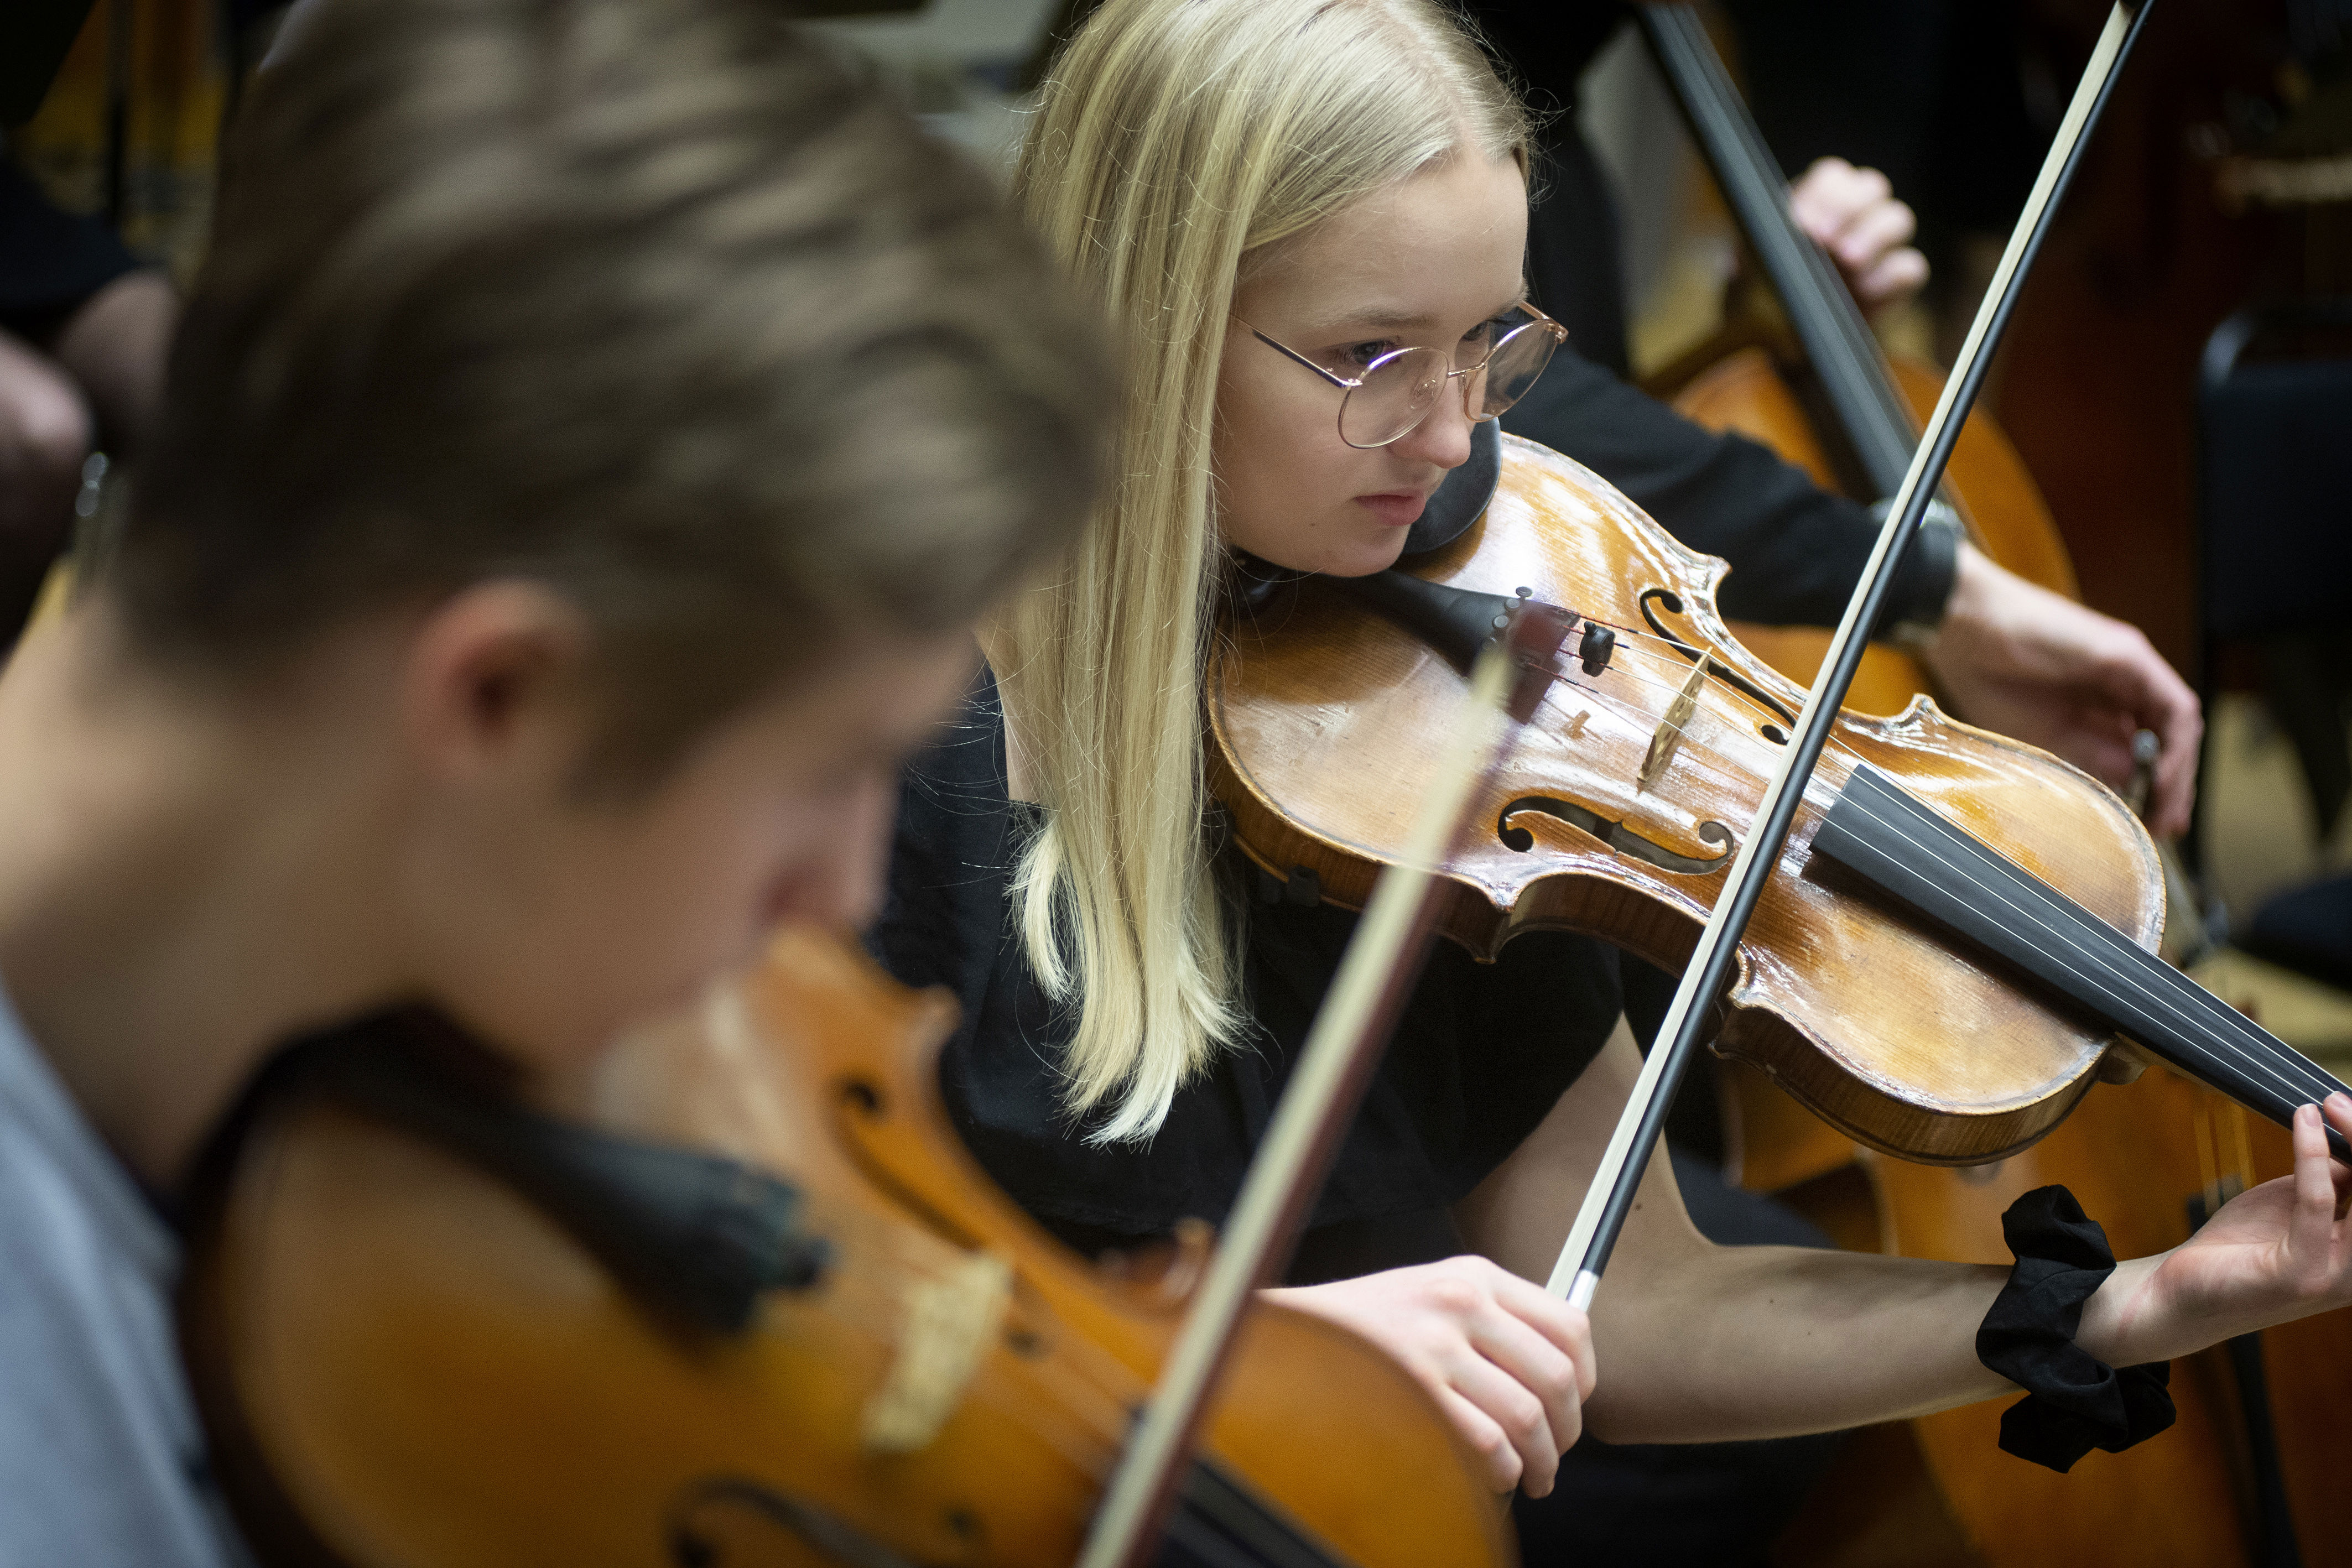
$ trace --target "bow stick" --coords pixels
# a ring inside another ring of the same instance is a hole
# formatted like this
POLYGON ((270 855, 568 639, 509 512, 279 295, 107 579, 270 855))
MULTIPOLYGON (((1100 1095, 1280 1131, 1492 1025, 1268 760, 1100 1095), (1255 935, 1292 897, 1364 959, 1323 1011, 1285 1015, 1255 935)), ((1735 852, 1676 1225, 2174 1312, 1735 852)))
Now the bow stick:
POLYGON ((1146 1568, 1185 1470, 1193 1438, 1247 1304, 1257 1289, 1274 1281, 1286 1261, 1433 940, 1438 872, 1448 859, 1480 786, 1500 755, 1504 716, 1523 723, 1541 698, 1569 625, 1547 606, 1524 603, 1501 618, 1473 668, 1470 691, 1400 859, 1383 873, 1350 940, 1156 1385, 1095 1517, 1078 1568, 1146 1568))
POLYGON ((2057 204, 2076 172, 2088 132, 2101 115, 2122 65, 2154 5, 2145 0, 2134 16, 2120 1, 2114 6, 1906 474, 1788 745, 1700 937, 1549 1281, 1548 1290, 1588 1309, 1660 1135, 1675 1091, 1698 1044, 1706 1002, 1722 991, 1765 881, 1778 861, 1798 808, 1883 607, 1892 571, 1920 527, 2014 306, 2018 287, 2040 248, 2057 204))

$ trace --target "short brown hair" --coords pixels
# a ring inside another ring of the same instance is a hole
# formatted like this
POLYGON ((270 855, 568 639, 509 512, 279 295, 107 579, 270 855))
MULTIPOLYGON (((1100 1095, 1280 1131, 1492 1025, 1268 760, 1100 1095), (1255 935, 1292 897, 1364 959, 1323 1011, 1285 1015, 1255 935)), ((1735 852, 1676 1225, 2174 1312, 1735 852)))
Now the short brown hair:
POLYGON ((758 0, 315 0, 245 99, 228 145, 215 233, 175 348, 163 430, 99 573, 145 650, 237 670, 267 666, 352 613, 509 574, 545 580, 578 601, 597 628, 614 685, 611 751, 631 771, 656 769, 705 727, 853 628, 943 630, 971 619, 1028 562, 1063 544, 1092 500, 1114 385, 1092 317, 1004 210, 989 179, 758 0))

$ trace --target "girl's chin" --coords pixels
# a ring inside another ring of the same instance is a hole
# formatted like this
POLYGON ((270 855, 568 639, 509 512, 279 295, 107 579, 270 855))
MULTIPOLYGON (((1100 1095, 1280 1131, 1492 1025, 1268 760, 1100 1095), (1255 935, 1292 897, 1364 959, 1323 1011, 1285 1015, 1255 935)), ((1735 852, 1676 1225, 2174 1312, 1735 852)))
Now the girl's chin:
POLYGON ((1360 508, 1351 508, 1354 514, 1335 519, 1331 525, 1294 538, 1265 540, 1262 548, 1227 537, 1229 542, 1272 566, 1285 570, 1343 577, 1366 576, 1393 567, 1403 550, 1409 530, 1383 524, 1369 524, 1360 508))
POLYGON ((1339 558, 1319 569, 1329 575, 1349 577, 1369 575, 1395 567, 1402 552, 1407 536, 1404 528, 1383 527, 1378 536, 1350 539, 1345 550, 1334 552, 1339 558))
POLYGON ((1383 526, 1375 532, 1365 528, 1360 521, 1354 528, 1336 529, 1315 539, 1312 549, 1288 553, 1293 559, 1273 560, 1273 564, 1294 570, 1340 577, 1367 576, 1396 566, 1408 536, 1406 529, 1383 526))

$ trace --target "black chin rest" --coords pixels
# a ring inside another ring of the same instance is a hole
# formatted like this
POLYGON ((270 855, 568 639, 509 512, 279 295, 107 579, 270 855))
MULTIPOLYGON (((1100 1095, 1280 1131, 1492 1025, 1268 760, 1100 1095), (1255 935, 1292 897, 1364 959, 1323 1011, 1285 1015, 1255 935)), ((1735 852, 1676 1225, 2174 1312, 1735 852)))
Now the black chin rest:
POLYGON ((1485 510, 1499 482, 1499 423, 1490 420, 1472 426, 1472 454, 1463 465, 1450 472, 1431 497, 1422 516, 1410 527, 1402 556, 1407 559, 1442 548, 1460 537, 1485 510))

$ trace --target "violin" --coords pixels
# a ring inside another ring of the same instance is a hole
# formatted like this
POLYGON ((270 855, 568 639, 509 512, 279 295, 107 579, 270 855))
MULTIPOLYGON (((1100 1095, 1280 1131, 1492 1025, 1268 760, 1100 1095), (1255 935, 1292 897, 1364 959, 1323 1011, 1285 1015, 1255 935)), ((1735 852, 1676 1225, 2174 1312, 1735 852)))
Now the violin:
MULTIPOLYGON (((435 1016, 412 1009, 295 1046, 278 1059, 206 1164, 180 1305, 183 1344, 224 1492, 264 1563, 394 1565, 846 1563, 1044 1564, 1072 1562, 1200 1273, 1205 1232, 1189 1236, 1156 1279, 1105 1271, 1063 1249, 995 1189, 960 1145, 936 1097, 934 1059, 954 1011, 944 997, 904 992, 839 940, 803 930, 782 934, 760 967, 678 1019, 624 1041, 577 1084, 532 1088, 435 1016)), ((1254 1301, 1167 1519, 1163 1563, 1295 1567, 1514 1562, 1505 1521, 1429 1396, 1381 1352, 1320 1320, 1254 1301)))
MULTIPOLYGON (((1516 601, 1555 606, 1570 627, 1539 707, 1483 789, 1476 835, 1456 845, 1439 929, 1477 956, 1491 956, 1517 931, 1548 927, 1596 935, 1673 970, 1690 958, 1805 695, 1733 639, 1713 603, 1725 564, 1686 549, 1589 470, 1528 442, 1506 435, 1497 492, 1475 525, 1411 568, 1355 580, 1307 579, 1236 619, 1205 678, 1213 783, 1242 850, 1287 890, 1360 908, 1426 782, 1429 737, 1458 704, 1468 653, 1516 601)), ((2152 843, 2126 806, 2097 781, 2040 750, 1956 722, 1922 699, 1890 719, 1840 714, 1720 997, 1715 1050, 1760 1069, 1824 1121, 1871 1147, 1928 1165, 1981 1166, 2025 1148, 2059 1124, 2098 1077, 2135 1074, 2148 1049, 2283 1124, 2336 1081, 2153 956, 2164 919, 2163 876, 2152 843)))

